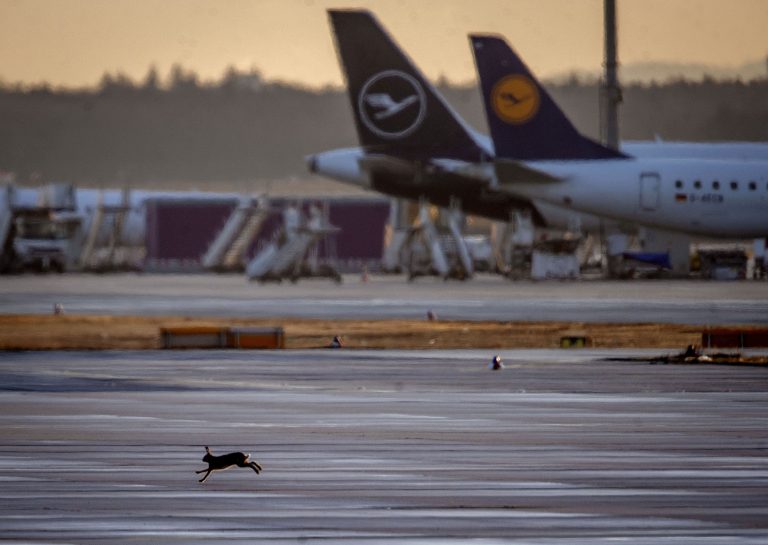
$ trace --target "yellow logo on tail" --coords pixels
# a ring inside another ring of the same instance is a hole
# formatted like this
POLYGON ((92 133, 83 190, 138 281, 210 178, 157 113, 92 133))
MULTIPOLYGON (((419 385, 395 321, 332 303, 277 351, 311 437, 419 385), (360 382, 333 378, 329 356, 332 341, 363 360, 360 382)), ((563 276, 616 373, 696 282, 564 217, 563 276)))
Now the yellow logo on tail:
POLYGON ((498 117, 507 123, 520 124, 527 122, 537 113, 540 103, 539 92, 534 82, 527 77, 519 74, 505 77, 495 84, 491 92, 491 102, 498 117))

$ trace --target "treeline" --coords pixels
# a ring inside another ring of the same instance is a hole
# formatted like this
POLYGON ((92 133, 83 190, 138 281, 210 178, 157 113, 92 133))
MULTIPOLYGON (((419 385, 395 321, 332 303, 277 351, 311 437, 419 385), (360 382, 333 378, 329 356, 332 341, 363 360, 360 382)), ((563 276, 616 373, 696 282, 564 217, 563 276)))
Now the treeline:
MULTIPOLYGON (((176 66, 164 85, 152 69, 139 84, 126 77, 106 75, 96 90, 53 90, 43 85, 31 88, 0 86, 0 171, 14 171, 20 183, 37 177, 45 181, 61 180, 84 184, 191 182, 198 183, 300 177, 307 175, 303 157, 318 151, 357 144, 346 90, 333 88, 314 90, 284 83, 263 81, 257 72, 228 71, 220 81, 201 83, 195 74, 176 66)), ((627 86, 620 112, 622 138, 703 141, 730 140, 768 141, 768 80, 747 82, 703 80, 627 86)), ((599 91, 596 84, 573 80, 547 87, 581 131, 599 138, 599 91)), ((474 86, 455 86, 443 82, 438 85, 450 104, 472 125, 485 132, 486 126, 479 93, 474 86)))

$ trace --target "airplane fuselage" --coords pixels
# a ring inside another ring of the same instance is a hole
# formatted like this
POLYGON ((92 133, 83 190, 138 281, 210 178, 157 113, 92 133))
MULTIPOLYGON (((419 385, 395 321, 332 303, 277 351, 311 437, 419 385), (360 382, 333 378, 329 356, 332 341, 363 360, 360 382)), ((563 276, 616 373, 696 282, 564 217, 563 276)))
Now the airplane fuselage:
POLYGON ((527 161, 524 165, 558 178, 550 182, 514 182, 505 184, 503 180, 499 180, 501 188, 521 197, 541 200, 555 205, 610 218, 623 220, 661 229, 721 238, 741 238, 762 237, 768 235, 768 162, 758 161, 632 158, 600 161, 527 161))
POLYGON ((460 201, 463 211, 499 220, 507 220, 513 208, 524 208, 532 203, 541 223, 563 228, 574 213, 580 214, 583 229, 598 229, 602 223, 596 216, 619 222, 629 222, 661 229, 720 238, 739 238, 762 237, 768 235, 768 161, 737 160, 673 159, 650 157, 595 161, 529 161, 526 165, 560 179, 552 182, 484 182, 496 177, 492 164, 473 165, 476 176, 455 179, 425 176, 419 181, 406 171, 400 175, 376 176, 359 167, 367 152, 358 147, 320 153, 310 158, 312 171, 338 180, 400 198, 425 198, 434 204, 446 207, 452 198, 460 201))
POLYGON ((307 157, 310 171, 348 184, 375 191, 393 197, 417 200, 424 199, 437 206, 447 207, 458 202, 463 212, 499 221, 508 221, 515 210, 529 209, 536 225, 554 228, 566 229, 573 225, 574 216, 578 216, 578 222, 581 228, 587 231, 597 231, 606 225, 605 221, 591 214, 565 209, 561 206, 517 196, 511 193, 498 190, 493 182, 494 176, 491 162, 483 166, 457 161, 434 160, 445 168, 443 174, 452 170, 456 176, 424 173, 421 177, 409 172, 382 174, 374 174, 360 167, 367 154, 363 148, 356 147, 326 151, 307 157), (466 168, 476 172, 477 176, 466 175, 466 168))
MULTIPOLYGON (((427 168, 417 174, 410 170, 382 172, 367 170, 360 165, 366 160, 366 152, 360 147, 333 150, 316 154, 308 158, 310 171, 353 185, 378 192, 392 197, 416 200, 424 199, 437 206, 448 207, 453 203, 460 204, 462 210, 467 213, 501 221, 508 221, 513 209, 531 208, 529 202, 510 193, 496 191, 492 189, 488 178, 477 178, 455 175, 448 169, 433 169, 427 168)), ((545 221, 539 218, 540 224, 545 221)))

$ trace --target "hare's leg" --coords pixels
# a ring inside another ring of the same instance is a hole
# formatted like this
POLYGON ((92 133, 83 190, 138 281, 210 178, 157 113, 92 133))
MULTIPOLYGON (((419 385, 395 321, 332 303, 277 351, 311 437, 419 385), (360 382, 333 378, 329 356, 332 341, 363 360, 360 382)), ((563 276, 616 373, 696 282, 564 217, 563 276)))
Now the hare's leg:
POLYGON ((210 470, 208 469, 201 469, 203 470, 195 471, 196 474, 199 474, 210 470))
MULTIPOLYGON (((209 469, 202 479, 199 480, 200 483, 204 482, 209 476, 210 475, 212 470, 210 469, 209 469)), ((205 471, 207 470, 202 470, 205 471)))
POLYGON ((253 462, 249 461, 246 459, 240 463, 237 464, 238 467, 242 467, 244 468, 249 467, 251 468, 258 473, 260 469, 260 468, 257 469, 258 465, 253 462))
POLYGON ((246 465, 249 467, 250 467, 258 474, 261 470, 262 469, 260 465, 254 462, 250 462, 246 465))

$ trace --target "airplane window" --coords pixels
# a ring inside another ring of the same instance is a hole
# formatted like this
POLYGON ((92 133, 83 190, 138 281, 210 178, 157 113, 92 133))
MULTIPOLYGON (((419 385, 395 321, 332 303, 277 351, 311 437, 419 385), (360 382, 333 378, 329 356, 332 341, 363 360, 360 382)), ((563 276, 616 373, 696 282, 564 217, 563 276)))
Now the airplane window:
POLYGON ((701 181, 697 180, 695 181, 694 182, 694 188, 697 189, 701 189, 702 186, 701 181))
POLYGON ((757 189, 757 185, 756 182, 752 181, 750 181, 749 184, 749 190, 753 191, 757 189))
POLYGON ((683 182, 680 180, 676 180, 675 185, 675 186, 677 189, 681 189, 683 186, 683 182))
POLYGON ((738 182, 736 181, 731 181, 730 186, 732 190, 737 190, 738 188, 738 182))
POLYGON ((720 188, 720 186, 719 181, 713 181, 712 186, 713 190, 719 190, 720 188))

